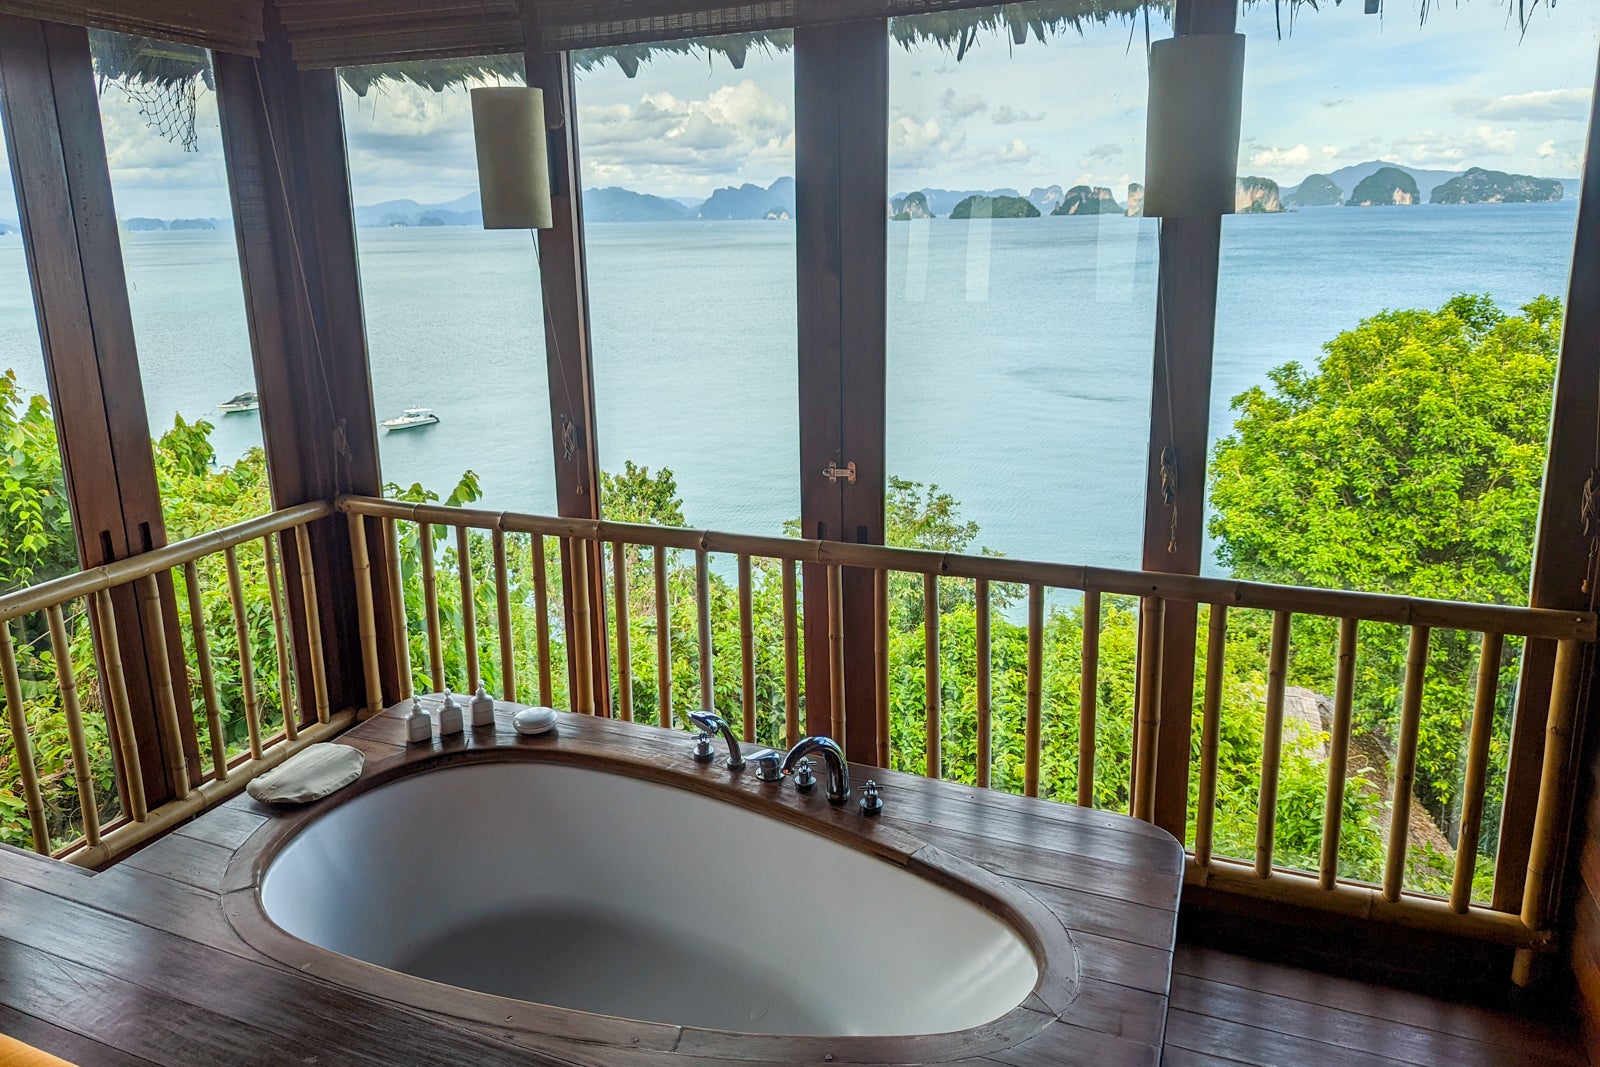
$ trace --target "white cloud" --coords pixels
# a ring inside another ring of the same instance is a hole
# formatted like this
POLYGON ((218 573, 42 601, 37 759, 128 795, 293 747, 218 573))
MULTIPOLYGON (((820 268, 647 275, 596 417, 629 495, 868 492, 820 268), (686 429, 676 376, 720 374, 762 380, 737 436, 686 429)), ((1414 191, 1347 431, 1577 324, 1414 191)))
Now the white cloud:
POLYGON ((941 109, 943 113, 958 121, 986 111, 989 106, 980 95, 958 96, 953 88, 947 88, 941 99, 941 109))
POLYGON ((1537 155, 1541 158, 1553 158, 1556 154, 1556 149, 1555 142, 1553 139, 1542 142, 1537 149, 1537 155))
POLYGON ((1417 165, 1432 164, 1457 164, 1476 165, 1483 156, 1509 155, 1515 152, 1518 134, 1515 129, 1493 127, 1486 124, 1479 124, 1458 135, 1444 135, 1429 131, 1419 131, 1393 141, 1389 154, 1399 157, 1400 161, 1417 165))
POLYGON ((1309 148, 1302 142, 1288 149, 1268 148, 1250 155, 1250 162, 1253 166, 1265 168, 1291 166, 1302 166, 1309 162, 1312 154, 1309 148))
POLYGON ((1033 159, 1035 154, 1031 148, 1022 139, 1013 139, 1009 144, 1002 147, 995 156, 998 161, 1007 164, 1019 164, 1028 162, 1033 159))
POLYGON ((1531 91, 1490 97, 1472 96, 1458 98, 1451 103, 1452 109, 1461 114, 1499 121, 1583 121, 1588 117, 1591 94, 1590 88, 1568 88, 1531 91))
POLYGON ((1003 104, 996 109, 991 120, 997 125, 1007 125, 1019 123, 1036 123, 1041 121, 1047 116, 1041 112, 1030 112, 1020 109, 1014 109, 1008 104, 1003 104))

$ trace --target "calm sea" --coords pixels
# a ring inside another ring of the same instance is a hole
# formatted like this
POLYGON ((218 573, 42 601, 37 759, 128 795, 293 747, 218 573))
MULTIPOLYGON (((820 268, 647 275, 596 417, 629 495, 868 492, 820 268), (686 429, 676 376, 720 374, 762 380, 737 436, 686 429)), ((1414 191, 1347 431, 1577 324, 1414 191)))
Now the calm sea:
MULTIPOLYGON (((940 485, 981 525, 980 543, 1008 555, 1119 566, 1137 565, 1151 380, 1156 228, 1153 219, 1049 218, 889 224, 889 469, 894 474, 940 485)), ((721 222, 709 224, 616 224, 590 228, 589 256, 601 462, 613 470, 627 461, 675 470, 690 524, 768 534, 799 513, 793 225, 721 222)), ((384 476, 446 493, 465 468, 480 474, 488 507, 552 511, 553 477, 537 273, 528 234, 416 228, 359 231, 373 382, 380 418, 413 404, 432 407, 443 421, 428 429, 383 435, 384 476)), ((1212 414, 1213 438, 1229 430, 1229 400, 1285 361, 1314 362, 1323 342, 1381 308, 1436 306, 1456 292, 1488 292, 1510 309, 1543 292, 1563 297, 1577 204, 1319 210, 1225 219, 1212 414)), ((217 415, 213 405, 253 385, 234 241, 229 233, 125 233, 124 247, 151 426, 170 427, 174 413, 216 422, 215 443, 224 462, 260 440, 257 415, 217 415)), ((19 238, 0 236, 0 358, 31 391, 44 384, 19 238)))

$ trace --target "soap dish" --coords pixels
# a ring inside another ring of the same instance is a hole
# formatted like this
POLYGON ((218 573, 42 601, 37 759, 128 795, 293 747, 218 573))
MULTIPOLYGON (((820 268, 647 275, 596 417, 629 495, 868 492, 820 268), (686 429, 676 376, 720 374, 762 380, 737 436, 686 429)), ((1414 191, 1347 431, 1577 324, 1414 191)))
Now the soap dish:
POLYGON ((542 707, 528 707, 518 710, 513 717, 514 729, 521 735, 538 735, 546 733, 555 727, 558 713, 552 708, 542 707))

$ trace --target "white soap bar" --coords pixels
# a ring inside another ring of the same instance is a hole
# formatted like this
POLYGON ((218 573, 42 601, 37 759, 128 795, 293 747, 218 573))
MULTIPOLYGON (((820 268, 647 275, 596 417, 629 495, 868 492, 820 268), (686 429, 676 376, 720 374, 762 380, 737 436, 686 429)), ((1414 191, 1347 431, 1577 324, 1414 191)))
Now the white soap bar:
POLYGON ((528 735, 542 734, 552 729, 556 724, 557 714, 554 709, 547 707, 529 707, 517 711, 513 718, 514 727, 519 734, 528 735))

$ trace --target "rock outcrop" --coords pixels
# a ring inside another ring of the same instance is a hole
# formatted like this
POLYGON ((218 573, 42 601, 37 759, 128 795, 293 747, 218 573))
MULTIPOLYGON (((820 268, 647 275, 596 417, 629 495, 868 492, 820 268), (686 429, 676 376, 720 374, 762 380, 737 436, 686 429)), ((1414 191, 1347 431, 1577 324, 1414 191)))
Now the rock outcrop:
POLYGON ((1344 191, 1325 174, 1311 174, 1304 180, 1289 199, 1290 203, 1297 207, 1341 206, 1345 201, 1344 191))
POLYGON ((1080 185, 1072 187, 1065 192, 1051 213, 1056 216, 1075 215, 1122 214, 1123 208, 1115 199, 1111 189, 1104 187, 1092 187, 1080 185))
POLYGON ((1560 181, 1473 167, 1463 174, 1435 187, 1430 194, 1429 202, 1435 204, 1540 203, 1560 201, 1565 189, 1560 181))
POLYGON ((891 219, 895 221, 908 221, 916 219, 928 219, 933 217, 925 194, 919 191, 913 191, 892 205, 895 209, 891 219))
POLYGON ((1256 176, 1246 176, 1237 178, 1235 213, 1280 213, 1285 210, 1277 183, 1272 179, 1256 176))
POLYGON ((1420 194, 1415 181, 1409 173, 1398 168, 1385 166, 1358 182, 1345 204, 1354 207, 1393 206, 1412 206, 1420 203, 1420 194))
POLYGON ((995 196, 973 195, 961 200, 951 212, 950 219, 993 218, 998 219, 1039 218, 1042 212, 1027 199, 1017 196, 995 196))
POLYGON ((1143 215, 1144 188, 1141 183, 1129 183, 1125 214, 1129 217, 1138 217, 1143 215))

